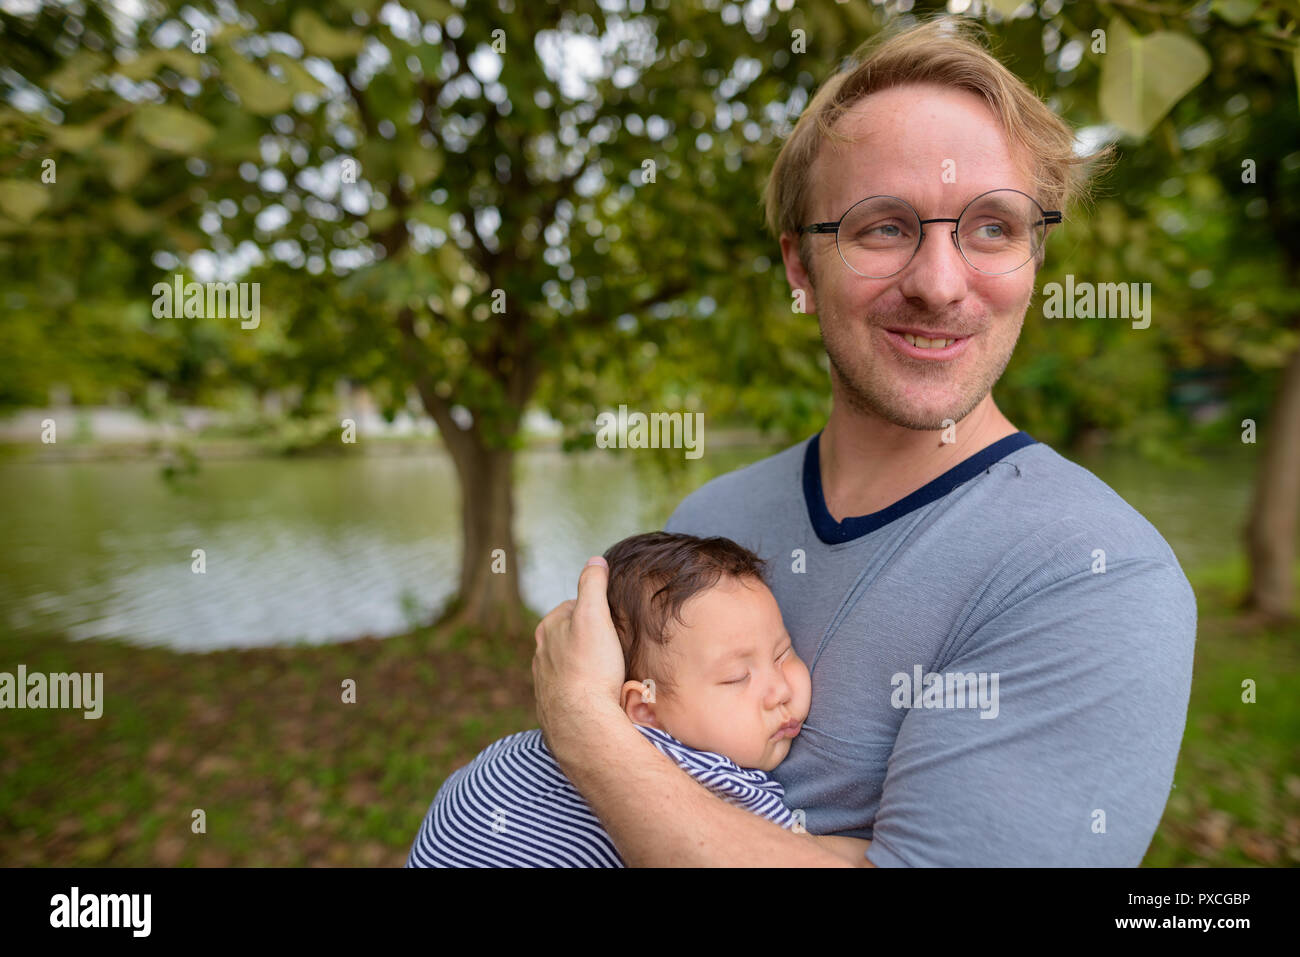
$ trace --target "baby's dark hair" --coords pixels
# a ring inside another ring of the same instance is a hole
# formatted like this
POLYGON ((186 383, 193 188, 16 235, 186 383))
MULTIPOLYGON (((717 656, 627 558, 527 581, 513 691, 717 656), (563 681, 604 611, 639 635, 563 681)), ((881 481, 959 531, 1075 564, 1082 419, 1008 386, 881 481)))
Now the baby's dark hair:
POLYGON ((703 538, 679 533, 652 532, 634 535, 617 542, 603 554, 609 568, 607 596, 611 614, 623 649, 627 679, 643 680, 653 676, 657 689, 672 692, 672 675, 662 651, 668 643, 667 633, 672 619, 681 624, 680 610, 689 598, 716 585, 722 576, 737 579, 752 578, 764 583, 765 563, 756 554, 726 537, 703 538), (654 670, 650 672, 649 646, 658 646, 659 652, 653 654, 654 670))

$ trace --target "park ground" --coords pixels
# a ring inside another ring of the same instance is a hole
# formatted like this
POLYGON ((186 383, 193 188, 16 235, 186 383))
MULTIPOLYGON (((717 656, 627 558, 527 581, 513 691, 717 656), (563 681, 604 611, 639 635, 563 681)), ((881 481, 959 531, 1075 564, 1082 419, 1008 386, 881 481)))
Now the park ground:
MULTIPOLYGON (((112 641, 73 642, 56 635, 0 635, 0 670, 104 672, 104 715, 95 721, 71 711, 7 710, 0 717, 0 866, 400 866, 433 795, 447 775, 502 735, 537 726, 531 684, 532 633, 491 643, 469 633, 430 627, 383 639, 368 637, 336 644, 188 654, 112 641), (342 702, 346 679, 355 681, 355 703, 342 702), (195 809, 204 811, 206 832, 192 830, 195 809)), ((1268 628, 1246 625, 1229 608, 1242 572, 1236 567, 1194 581, 1201 614, 1187 727, 1169 803, 1144 862, 1145 866, 1300 866, 1300 776, 1295 745, 1300 738, 1300 625, 1268 628), (1242 702, 1242 682, 1256 681, 1256 704, 1242 702)))

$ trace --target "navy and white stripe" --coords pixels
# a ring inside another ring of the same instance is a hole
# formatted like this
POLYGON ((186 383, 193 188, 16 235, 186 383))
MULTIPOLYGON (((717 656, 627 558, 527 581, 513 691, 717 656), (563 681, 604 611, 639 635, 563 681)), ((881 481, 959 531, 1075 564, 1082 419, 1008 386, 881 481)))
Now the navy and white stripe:
MULTIPOLYGON (((488 746, 473 761, 447 778, 432 802, 409 853, 406 867, 625 867, 624 862, 588 804, 566 778, 546 746, 540 728, 505 737, 488 746)), ((784 788, 763 770, 742 768, 722 754, 692 749, 660 729, 636 726, 657 748, 719 797, 787 828, 793 823, 793 815, 784 803, 784 788)))

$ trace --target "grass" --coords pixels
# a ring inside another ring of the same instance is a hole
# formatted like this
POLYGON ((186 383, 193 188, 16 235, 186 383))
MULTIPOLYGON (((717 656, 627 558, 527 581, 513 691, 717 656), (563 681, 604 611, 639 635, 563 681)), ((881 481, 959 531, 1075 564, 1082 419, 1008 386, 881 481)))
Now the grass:
POLYGON ((87 721, 79 711, 6 710, 0 723, 0 861, 1 865, 224 866, 232 865, 325 866, 401 865, 424 813, 443 778, 497 737, 536 726, 530 671, 531 640, 512 649, 470 641, 466 634, 423 629, 401 636, 328 645, 186 654, 107 641, 74 642, 55 636, 0 637, 0 661, 11 673, 21 661, 30 672, 99 671, 105 675, 103 717, 87 721), (356 703, 343 703, 342 683, 356 681, 356 703), (205 813, 206 833, 192 830, 195 809, 205 813))
POLYGON ((1268 628, 1250 627, 1227 611, 1233 596, 1241 593, 1245 567, 1235 563, 1194 577, 1200 617, 1189 711, 1174 782, 1164 816, 1143 863, 1147 866, 1300 866, 1300 695, 1300 625, 1268 628), (1243 701, 1247 680, 1254 682, 1254 704, 1243 701))
MULTIPOLYGON (((0 865, 401 866, 427 806, 446 776, 500 736, 537 726, 531 687, 531 635, 508 646, 478 642, 465 632, 421 629, 396 637, 327 645, 186 654, 107 641, 75 642, 51 635, 0 637, 0 670, 104 672, 104 716, 86 721, 78 711, 6 710, 0 718, 0 865), (342 682, 356 681, 356 703, 342 702, 342 682), (192 830, 195 809, 205 812, 206 833, 192 830)), ((1226 568, 1197 579, 1200 619, 1193 688, 1184 741, 1167 810, 1144 863, 1149 866, 1294 866, 1300 863, 1300 778, 1295 747, 1300 735, 1300 629, 1243 629, 1229 610, 1229 598, 1240 586, 1241 568, 1226 568), (1255 680, 1257 703, 1242 703, 1242 680, 1255 680)))

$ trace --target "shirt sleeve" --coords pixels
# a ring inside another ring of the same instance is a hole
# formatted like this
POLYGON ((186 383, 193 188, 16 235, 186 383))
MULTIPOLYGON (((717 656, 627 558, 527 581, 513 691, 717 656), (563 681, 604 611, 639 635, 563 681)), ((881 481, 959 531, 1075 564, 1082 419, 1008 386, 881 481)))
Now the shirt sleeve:
POLYGON ((1101 571, 1030 578, 996 611, 946 651, 935 673, 985 676, 989 707, 911 707, 904 718, 888 765, 867 858, 878 866, 1138 866, 1163 815, 1186 720, 1196 628, 1196 599, 1176 562, 1134 557, 1101 571))

